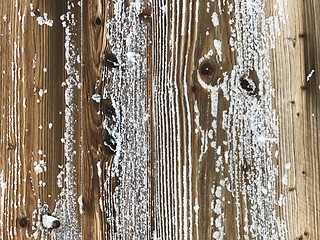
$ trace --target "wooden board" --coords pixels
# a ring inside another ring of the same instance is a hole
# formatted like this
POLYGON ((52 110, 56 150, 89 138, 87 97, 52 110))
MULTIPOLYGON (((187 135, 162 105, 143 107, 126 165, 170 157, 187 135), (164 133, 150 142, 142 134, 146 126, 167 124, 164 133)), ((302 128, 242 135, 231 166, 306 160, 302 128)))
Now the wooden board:
POLYGON ((320 57, 319 50, 320 29, 317 25, 320 12, 320 4, 317 0, 292 2, 287 1, 206 1, 194 0, 114 1, 92 0, 69 1, 9 0, 0 4, 1 93, 0 98, 0 239, 317 239, 320 235, 317 227, 319 223, 319 178, 318 107, 320 57), (50 213, 59 220, 60 226, 56 229, 47 229, 42 217, 50 213))
POLYGON ((288 174, 288 185, 280 187, 285 194, 287 202, 281 214, 287 223, 288 229, 287 239, 315 239, 319 238, 319 200, 319 144, 318 140, 319 132, 317 125, 319 114, 318 108, 319 100, 319 27, 317 24, 319 17, 320 6, 318 1, 309 1, 311 2, 298 1, 297 4, 289 4, 287 10, 289 17, 286 25, 282 27, 282 36, 276 42, 276 47, 272 54, 272 67, 274 74, 274 84, 276 91, 275 105, 279 115, 280 139, 280 157, 283 169, 286 162, 290 163, 291 167, 288 174))
POLYGON ((32 221, 38 221, 43 211, 53 211, 59 191, 56 181, 59 170, 58 166, 63 163, 63 147, 60 140, 63 136, 63 91, 61 86, 64 76, 63 49, 56 47, 64 44, 62 28, 55 24, 52 28, 46 25, 39 25, 37 19, 47 12, 49 18, 56 22, 64 11, 64 6, 53 2, 33 1, 6 1, 1 3, 1 78, 1 160, 0 164, 1 170, 1 239, 24 239, 34 231, 37 224, 32 225, 32 221), (18 226, 20 221, 22 228, 18 226))

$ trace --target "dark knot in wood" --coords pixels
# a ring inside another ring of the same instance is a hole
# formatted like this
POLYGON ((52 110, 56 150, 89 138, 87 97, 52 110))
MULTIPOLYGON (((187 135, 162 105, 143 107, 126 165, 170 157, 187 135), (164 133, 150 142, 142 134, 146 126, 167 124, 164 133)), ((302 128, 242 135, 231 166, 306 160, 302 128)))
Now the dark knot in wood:
POLYGON ((61 224, 59 220, 55 220, 54 222, 53 220, 52 227, 54 229, 55 229, 59 228, 61 224))
POLYGON ((15 148, 15 144, 13 143, 8 143, 7 148, 9 150, 11 150, 15 148))
POLYGON ((97 17, 95 20, 95 25, 97 25, 97 26, 101 25, 102 21, 100 17, 97 17))
POLYGON ((151 8, 144 8, 142 12, 138 14, 138 16, 140 20, 144 20, 144 21, 148 22, 152 20, 151 13, 152 9, 151 11, 151 8))
POLYGON ((200 75, 206 77, 212 77, 212 76, 214 73, 214 69, 213 65, 209 62, 203 62, 200 66, 199 71, 200 75))
POLYGON ((256 95, 258 92, 256 84, 252 78, 246 75, 245 75, 240 78, 240 87, 250 95, 256 95))
POLYGON ((29 218, 25 216, 23 216, 18 219, 18 223, 19 227, 24 228, 28 227, 28 226, 30 222, 29 218))

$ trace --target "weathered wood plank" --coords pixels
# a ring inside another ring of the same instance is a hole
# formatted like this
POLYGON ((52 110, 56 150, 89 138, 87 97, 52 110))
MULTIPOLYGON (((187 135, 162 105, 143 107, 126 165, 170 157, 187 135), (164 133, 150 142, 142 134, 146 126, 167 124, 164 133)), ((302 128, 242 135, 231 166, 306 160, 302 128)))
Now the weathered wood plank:
POLYGON ((108 106, 105 99, 94 101, 91 97, 96 95, 102 98, 103 94, 103 80, 101 77, 102 64, 104 63, 106 54, 106 31, 105 24, 110 14, 109 5, 103 1, 83 1, 82 24, 83 45, 81 46, 82 50, 83 76, 83 88, 82 92, 83 96, 82 102, 83 106, 82 115, 83 119, 82 138, 87 140, 83 142, 83 161, 81 182, 83 207, 82 224, 82 239, 105 239, 106 229, 109 229, 106 218, 106 214, 102 211, 104 207, 103 201, 107 201, 105 194, 104 185, 106 169, 110 161, 112 161, 112 157, 108 157, 109 154, 106 150, 104 143, 106 136, 105 130, 103 128, 103 114, 108 106))
MULTIPOLYGON (((39 1, 6 1, 1 4, 1 52, 2 56, 1 67, 1 151, 2 188, 1 203, 1 239, 26 239, 39 229, 39 222, 42 211, 53 212, 55 200, 59 192, 58 187, 55 180, 59 171, 58 166, 63 160, 61 139, 63 131, 63 117, 58 113, 63 110, 62 104, 64 92, 60 90, 63 77, 63 52, 56 48, 57 43, 64 44, 62 37, 62 28, 55 24, 51 27, 45 24, 41 26, 37 20, 42 20, 45 13, 55 22, 63 12, 63 5, 56 4, 51 2, 45 4, 39 1)), ((47 24, 51 25, 49 19, 47 24)))
POLYGON ((1 28, 0 51, 3 57, 1 63, 0 134, 0 238, 5 239, 304 239, 316 239, 320 234, 317 227, 319 215, 319 183, 318 102, 319 80, 317 71, 320 67, 318 39, 320 31, 316 24, 319 19, 320 4, 315 0, 288 5, 283 1, 202 1, 198 0, 110 1, 95 0, 67 1, 12 1, 0 3, 1 28), (53 214, 60 222, 60 228, 47 230, 42 220, 43 214, 53 214))
POLYGON ((298 1, 297 3, 288 5, 287 11, 289 18, 286 25, 281 30, 283 36, 276 41, 276 47, 273 53, 272 63, 276 93, 275 105, 279 114, 280 138, 280 168, 282 173, 286 172, 288 176, 288 180, 286 185, 279 188, 285 193, 286 201, 286 205, 283 209, 282 214, 287 224, 288 233, 286 239, 315 239, 319 238, 319 197, 319 166, 318 161, 319 151, 317 119, 319 115, 317 108, 319 101, 318 97, 319 93, 319 74, 317 70, 320 64, 319 57, 319 27, 316 23, 319 19, 320 6, 318 1, 298 1), (285 170, 286 163, 291 165, 290 169, 285 170), (315 69, 308 82, 308 75, 315 69))
MULTIPOLYGON (((272 26, 276 21, 274 17, 269 18, 260 2, 242 1, 227 2, 221 1, 214 2, 186 1, 164 1, 156 5, 154 16, 154 49, 159 50, 155 57, 154 65, 161 66, 154 72, 155 90, 154 105, 159 107, 154 109, 157 160, 159 166, 156 197, 160 206, 158 212, 157 236, 161 239, 182 239, 192 237, 198 239, 245 239, 254 238, 275 239, 284 238, 281 220, 277 216, 278 194, 275 187, 277 182, 275 147, 278 140, 277 124, 272 104, 273 94, 268 56, 274 41, 268 37, 276 34, 272 26)), ((282 20, 281 14, 278 19, 282 20)))
POLYGON ((117 147, 114 158, 107 177, 115 177, 117 182, 113 192, 109 192, 114 212, 109 214, 110 224, 113 229, 108 233, 112 239, 151 238, 151 227, 150 222, 151 212, 150 181, 150 166, 151 162, 150 158, 149 145, 150 140, 149 133, 149 104, 147 84, 146 80, 149 75, 147 71, 147 57, 149 41, 147 37, 147 21, 144 17, 148 18, 148 6, 147 1, 136 2, 130 1, 119 1, 113 3, 113 15, 108 24, 108 31, 107 36, 111 51, 115 56, 117 62, 115 67, 108 65, 104 68, 103 75, 105 83, 104 96, 110 99, 115 113, 115 122, 108 120, 105 127, 109 135, 113 138, 116 143, 117 147))

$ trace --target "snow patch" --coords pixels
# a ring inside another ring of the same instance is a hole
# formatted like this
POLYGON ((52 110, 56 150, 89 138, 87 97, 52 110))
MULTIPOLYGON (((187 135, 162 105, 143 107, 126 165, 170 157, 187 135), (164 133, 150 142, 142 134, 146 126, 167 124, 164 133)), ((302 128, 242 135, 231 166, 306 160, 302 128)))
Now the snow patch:
POLYGON ((310 81, 310 80, 315 72, 315 71, 313 68, 311 71, 307 76, 307 82, 310 81))
POLYGON ((100 103, 101 101, 101 95, 99 94, 93 94, 92 97, 92 101, 93 99, 96 103, 100 103))
POLYGON ((44 13, 43 16, 39 16, 37 17, 37 21, 39 25, 46 25, 50 27, 54 26, 53 25, 53 20, 49 19, 48 18, 48 14, 46 13, 44 13))
POLYGON ((41 173, 46 172, 47 168, 46 166, 46 162, 43 160, 38 161, 40 162, 34 162, 34 170, 36 174, 40 174, 41 173))
POLYGON ((219 26, 219 18, 217 13, 215 12, 213 12, 211 16, 211 20, 214 26, 215 27, 219 26))

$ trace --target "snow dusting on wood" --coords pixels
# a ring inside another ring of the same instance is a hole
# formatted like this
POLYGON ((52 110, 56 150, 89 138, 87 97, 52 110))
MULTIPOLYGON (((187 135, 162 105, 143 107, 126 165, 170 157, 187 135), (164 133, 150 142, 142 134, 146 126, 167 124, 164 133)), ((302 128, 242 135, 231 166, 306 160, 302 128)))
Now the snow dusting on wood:
POLYGON ((63 140, 64 149, 65 164, 61 170, 61 175, 63 182, 59 198, 56 202, 56 206, 53 213, 60 219, 62 227, 53 232, 53 237, 59 239, 81 239, 78 218, 79 213, 77 207, 78 203, 77 188, 78 183, 75 162, 75 155, 81 153, 77 153, 75 146, 80 144, 80 140, 76 139, 75 131, 77 128, 76 122, 79 121, 77 110, 81 107, 77 105, 77 99, 81 85, 81 81, 79 69, 79 64, 77 61, 81 46, 77 44, 76 36, 77 30, 81 26, 74 17, 75 7, 73 1, 67 1, 67 12, 62 17, 65 23, 65 68, 66 72, 65 89, 65 131, 63 140))
MULTIPOLYGON (((234 3, 219 1, 214 4, 208 2, 206 8, 214 28, 220 27, 223 32, 214 36, 211 41, 203 40, 210 47, 198 61, 197 85, 186 73, 186 68, 192 68, 193 62, 188 60, 187 56, 203 46, 189 44, 188 39, 180 37, 177 32, 186 30, 191 38, 197 34, 201 36, 202 26, 194 27, 193 22, 201 22, 202 16, 197 14, 203 3, 198 1, 188 6, 188 11, 184 8, 187 3, 180 1, 171 4, 166 13, 155 16, 155 22, 170 22, 168 26, 159 24, 154 31, 154 66, 158 66, 154 73, 154 112, 153 127, 157 152, 157 174, 155 199, 156 205, 155 236, 161 239, 172 239, 176 236, 195 236, 202 239, 285 239, 285 222, 280 219, 279 208, 284 202, 283 195, 278 194, 277 189, 279 174, 278 160, 275 151, 278 147, 279 139, 278 119, 272 104, 274 92, 271 82, 270 51, 274 45, 275 37, 281 33, 277 29, 281 21, 286 22, 285 3, 281 1, 277 2, 278 15, 267 17, 263 1, 234 1, 234 3), (198 235, 201 228, 199 224, 200 218, 211 215, 210 234, 198 235), (180 45, 191 48, 182 59, 180 45), (199 174, 198 182, 206 174, 203 184, 197 185, 194 176, 199 174), (234 229, 230 230, 225 227, 226 222, 233 223, 234 229), (234 54, 235 60, 230 62, 226 54, 234 54), (183 24, 184 18, 189 18, 190 24, 183 24), (207 197, 205 201, 198 201, 204 198, 204 193, 207 197), (194 122, 194 133, 190 132, 194 122), (206 94, 206 98, 196 93, 206 94), (222 19, 230 19, 227 23, 222 19), (198 153, 190 150, 197 149, 198 153)), ((155 4, 155 9, 161 8, 161 4, 155 4)), ((283 176, 283 184, 287 181, 287 176, 283 176)), ((204 33, 207 38, 211 33, 204 33)))
MULTIPOLYGON (((112 68, 109 63, 104 69, 102 77, 106 82, 102 98, 111 100, 114 116, 105 118, 104 126, 109 136, 109 141, 105 143, 106 147, 111 149, 115 154, 113 164, 106 169, 107 179, 116 178, 119 182, 114 191, 113 195, 108 191, 104 194, 106 197, 106 201, 102 203, 103 210, 107 212, 108 224, 114 226, 108 235, 113 239, 127 239, 131 238, 142 239, 149 235, 151 227, 150 222, 150 167, 149 151, 148 104, 146 84, 147 68, 147 57, 146 59, 148 41, 147 34, 147 25, 139 19, 139 16, 147 5, 147 1, 135 1, 126 6, 123 1, 119 0, 114 2, 114 17, 108 22, 107 29, 108 29, 107 38, 111 45, 111 50, 115 57, 113 60, 112 68)), ((108 180, 104 185, 106 190, 110 189, 108 180)))
MULTIPOLYGON (((287 239, 287 224, 281 213, 286 204, 287 196, 283 189, 293 189, 291 177, 292 159, 279 158, 280 144, 279 119, 274 105, 276 94, 273 77, 272 54, 278 38, 283 37, 280 30, 288 21, 286 0, 269 1, 257 0, 193 0, 138 0, 88 1, 66 1, 66 6, 60 8, 52 2, 45 4, 25 3, 9 0, 6 6, 11 11, 0 18, 5 29, 0 38, 8 47, 1 49, 9 58, 3 63, 1 89, 5 97, 1 97, 0 136, 2 151, 0 168, 0 239, 11 239, 114 239, 287 239)), ((304 84, 316 84, 317 68, 313 66, 304 76, 304 84)))

